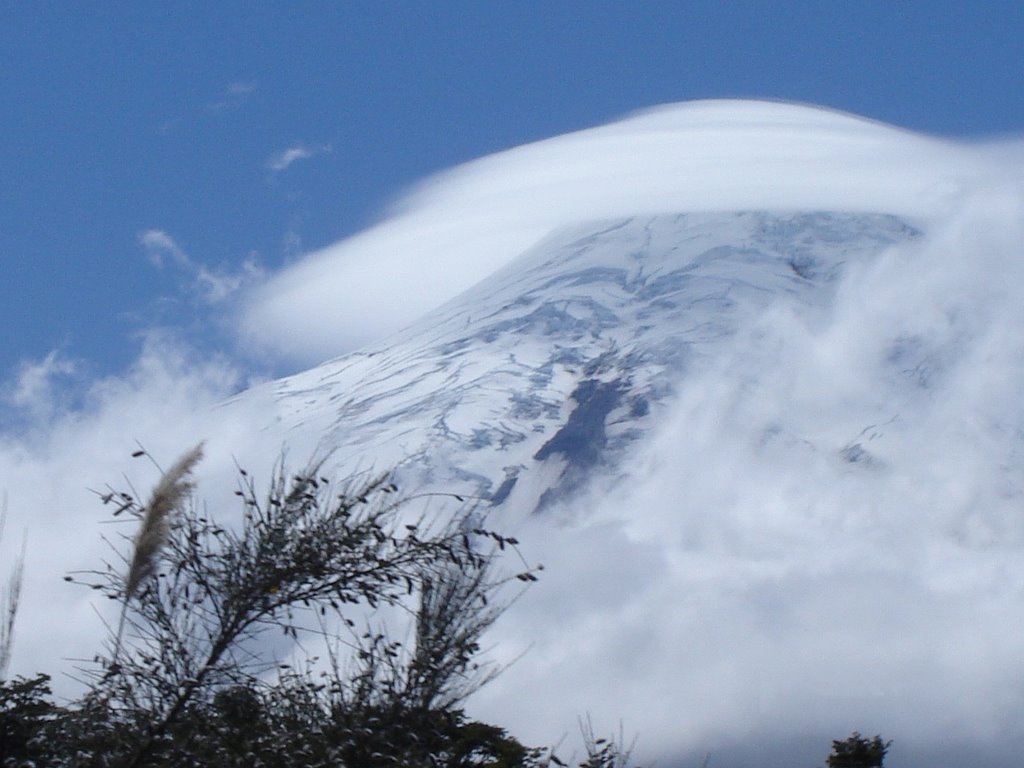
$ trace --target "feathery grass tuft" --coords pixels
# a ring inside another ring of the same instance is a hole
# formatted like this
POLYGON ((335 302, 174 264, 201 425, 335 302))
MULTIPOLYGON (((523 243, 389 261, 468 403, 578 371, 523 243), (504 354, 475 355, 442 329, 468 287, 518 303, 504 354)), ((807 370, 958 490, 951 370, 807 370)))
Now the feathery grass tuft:
POLYGON ((149 503, 145 509, 140 529, 136 537, 132 562, 126 581, 126 601, 136 594, 142 582, 154 573, 159 556, 169 534, 172 514, 190 495, 195 485, 190 474, 203 455, 203 443, 199 443, 176 462, 163 476, 154 489, 149 503))
MULTIPOLYGON (((20 554, 16 560, 6 587, 0 589, 0 683, 5 679, 6 671, 11 659, 14 635, 14 627, 19 605, 22 586, 27 538, 27 533, 23 535, 20 554)), ((6 495, 4 495, 0 507, 0 539, 2 539, 4 526, 6 519, 6 495)))
POLYGON ((154 574, 160 553, 167 541, 171 526, 171 516, 188 498, 195 486, 190 473, 202 457, 204 443, 200 442, 177 461, 161 478, 155 487, 150 500, 144 511, 140 528, 135 540, 132 561, 125 582, 125 591, 112 658, 112 670, 117 668, 117 663, 129 601, 137 594, 142 583, 154 574))
POLYGON ((171 516, 184 502, 196 486, 190 474, 203 457, 203 443, 201 442, 180 458, 160 479, 142 515, 142 522, 135 537, 135 547, 125 583, 125 596, 121 606, 121 619, 118 623, 118 633, 114 643, 112 671, 118 667, 118 655, 121 651, 121 638, 125 630, 125 617, 128 613, 128 602, 138 593, 138 589, 157 569, 157 561, 171 531, 171 516))

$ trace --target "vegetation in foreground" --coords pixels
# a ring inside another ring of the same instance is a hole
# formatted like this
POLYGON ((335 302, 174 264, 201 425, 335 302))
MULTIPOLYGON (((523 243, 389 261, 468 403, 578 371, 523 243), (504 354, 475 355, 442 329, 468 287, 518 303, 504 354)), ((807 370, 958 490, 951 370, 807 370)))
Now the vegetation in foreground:
MULTIPOLYGON (((138 527, 127 555, 96 570, 65 577, 120 603, 120 620, 101 652, 77 669, 85 691, 75 702, 55 704, 46 675, 4 681, 0 665, 0 766, 139 768, 146 766, 224 766, 284 768, 408 766, 526 768, 574 763, 583 768, 627 768, 631 752, 620 739, 599 738, 587 722, 582 728, 582 759, 561 758, 552 748, 527 747, 499 726, 473 721, 462 708, 466 698, 500 672, 481 658, 480 637, 504 611, 508 585, 536 582, 540 566, 528 567, 514 539, 483 526, 472 509, 448 521, 409 517, 409 508, 386 477, 338 487, 320 475, 319 465, 291 477, 281 466, 263 495, 243 469, 237 493, 242 513, 234 523, 214 517, 194 502, 192 472, 203 453, 199 445, 165 472, 145 505, 131 493, 111 490, 101 496, 116 517, 135 518, 138 527), (505 576, 496 571, 502 555, 515 559, 518 569, 505 576), (399 641, 390 630, 395 618, 410 628, 399 641), (296 662, 294 651, 316 645, 323 655, 306 652, 296 662)), ((855 735, 834 743, 829 768, 880 767, 889 744, 855 735)), ((9 662, 21 575, 20 566, 8 584, 0 645, 0 662, 9 662)))

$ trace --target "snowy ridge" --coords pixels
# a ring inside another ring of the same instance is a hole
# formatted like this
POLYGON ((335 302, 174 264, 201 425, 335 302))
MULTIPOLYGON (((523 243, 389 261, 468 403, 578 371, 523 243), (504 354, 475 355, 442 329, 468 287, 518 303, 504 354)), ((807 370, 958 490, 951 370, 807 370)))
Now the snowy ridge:
POLYGON ((757 212, 644 217, 569 228, 550 237, 495 274, 395 337, 271 385, 278 413, 275 429, 318 434, 340 463, 400 467, 399 478, 405 485, 479 495, 522 509, 533 509, 581 485, 593 468, 615 466, 631 443, 644 435, 681 379, 713 358, 717 346, 770 306, 784 301, 812 323, 816 313, 826 312, 836 280, 847 262, 866 261, 891 245, 917 236, 915 229, 897 217, 861 214, 788 214, 757 212))

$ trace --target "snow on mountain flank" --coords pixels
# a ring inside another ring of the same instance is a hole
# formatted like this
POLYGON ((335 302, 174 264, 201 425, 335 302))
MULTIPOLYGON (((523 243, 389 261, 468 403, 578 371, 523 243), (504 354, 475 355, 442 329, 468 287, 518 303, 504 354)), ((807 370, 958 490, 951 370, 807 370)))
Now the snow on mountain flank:
POLYGON ((725 213, 647 217, 571 227, 542 242, 500 271, 397 336, 273 385, 282 429, 316 434, 342 460, 354 465, 370 456, 380 466, 400 466, 405 484, 482 495, 492 503, 528 511, 578 489, 594 467, 620 465, 632 444, 650 428, 686 376, 710 366, 725 342, 772 307, 783 303, 810 322, 821 321, 845 265, 870 258, 894 243, 914 239, 917 231, 890 215, 725 213))

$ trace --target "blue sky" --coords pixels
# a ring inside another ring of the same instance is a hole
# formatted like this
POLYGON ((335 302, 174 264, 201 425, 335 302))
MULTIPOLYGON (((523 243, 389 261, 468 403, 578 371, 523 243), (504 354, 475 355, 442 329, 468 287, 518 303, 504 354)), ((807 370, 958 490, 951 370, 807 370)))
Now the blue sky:
MULTIPOLYGON (((201 349, 247 358, 232 329, 230 288, 368 226, 410 184, 444 168, 503 149, 611 120, 633 110, 665 102, 725 96, 773 97, 828 105, 925 132, 949 135, 1018 134, 1024 126, 1019 74, 1024 55, 1024 6, 1015 2, 827 2, 634 3, 576 2, 121 3, 83 4, 36 2, 0 6, 0 97, 5 108, 0 137, 0 256, 4 267, 0 290, 9 329, 0 345, 0 374, 8 378, 21 362, 59 350, 94 376, 119 371, 136 358, 142 331, 169 328, 201 349), (197 288, 202 273, 219 281, 223 302, 197 288)), ((286 364, 252 355, 251 365, 280 373, 286 364)))

